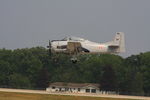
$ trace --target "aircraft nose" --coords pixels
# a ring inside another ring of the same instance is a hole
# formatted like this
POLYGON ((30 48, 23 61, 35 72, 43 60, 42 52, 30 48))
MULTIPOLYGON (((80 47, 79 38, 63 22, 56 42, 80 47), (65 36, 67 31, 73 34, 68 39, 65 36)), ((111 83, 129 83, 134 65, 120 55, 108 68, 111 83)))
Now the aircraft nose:
POLYGON ((51 49, 56 49, 58 44, 58 42, 56 41, 51 41, 51 49))
POLYGON ((54 48, 54 43, 55 42, 51 41, 51 49, 54 48))
POLYGON ((49 46, 48 44, 47 48, 51 49, 55 48, 55 43, 56 45, 55 41, 49 41, 49 46))

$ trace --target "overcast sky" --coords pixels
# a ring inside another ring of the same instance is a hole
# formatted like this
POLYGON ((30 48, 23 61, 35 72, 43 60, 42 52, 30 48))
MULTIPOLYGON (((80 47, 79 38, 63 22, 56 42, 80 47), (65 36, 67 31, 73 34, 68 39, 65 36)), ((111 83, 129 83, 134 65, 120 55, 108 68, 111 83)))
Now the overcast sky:
POLYGON ((41 46, 46 47, 48 40, 59 39, 63 38, 66 36, 75 36, 85 38, 97 42, 106 42, 112 40, 114 37, 116 32, 125 32, 126 48, 126 53, 122 54, 125 57, 142 52, 150 51, 150 0, 0 0, 0 48, 12 49, 41 46))

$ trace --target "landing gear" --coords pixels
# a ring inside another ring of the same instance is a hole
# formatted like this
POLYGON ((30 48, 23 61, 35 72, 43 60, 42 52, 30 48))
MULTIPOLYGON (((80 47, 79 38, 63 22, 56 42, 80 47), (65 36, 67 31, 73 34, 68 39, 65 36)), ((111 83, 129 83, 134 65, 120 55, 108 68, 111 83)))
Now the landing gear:
POLYGON ((72 57, 70 60, 73 62, 71 63, 77 63, 77 61, 78 61, 76 57, 72 57))

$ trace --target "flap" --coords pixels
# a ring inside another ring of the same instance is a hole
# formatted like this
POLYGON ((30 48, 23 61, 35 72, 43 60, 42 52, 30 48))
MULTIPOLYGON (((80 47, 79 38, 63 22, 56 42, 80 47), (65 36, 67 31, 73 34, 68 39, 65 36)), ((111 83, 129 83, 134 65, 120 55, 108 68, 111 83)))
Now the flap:
POLYGON ((76 52, 80 52, 79 48, 80 49, 81 47, 82 49, 81 44, 80 42, 68 42, 67 46, 67 50, 72 53, 76 52))

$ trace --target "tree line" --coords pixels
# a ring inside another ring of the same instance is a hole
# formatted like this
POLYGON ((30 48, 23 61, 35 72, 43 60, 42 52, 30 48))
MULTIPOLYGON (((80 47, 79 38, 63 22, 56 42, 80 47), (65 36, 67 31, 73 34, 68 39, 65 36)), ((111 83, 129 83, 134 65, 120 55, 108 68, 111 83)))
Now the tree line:
POLYGON ((14 88, 37 89, 43 89, 47 87, 48 87, 49 83, 54 82, 63 82, 86 83, 96 83, 100 84, 100 89, 104 91, 115 91, 121 93, 119 94, 138 95, 145 95, 150 96, 150 52, 141 53, 137 55, 132 55, 126 58, 122 58, 121 56, 109 54, 93 55, 81 55, 78 57, 79 61, 75 64, 73 64, 70 60, 70 56, 62 54, 56 54, 51 56, 48 54, 48 50, 43 47, 34 47, 32 48, 28 48, 11 50, 5 49, 0 49, 0 87, 14 88))

